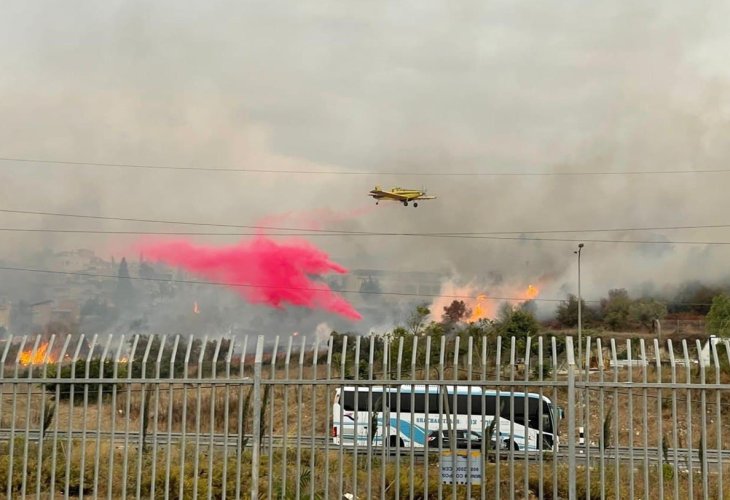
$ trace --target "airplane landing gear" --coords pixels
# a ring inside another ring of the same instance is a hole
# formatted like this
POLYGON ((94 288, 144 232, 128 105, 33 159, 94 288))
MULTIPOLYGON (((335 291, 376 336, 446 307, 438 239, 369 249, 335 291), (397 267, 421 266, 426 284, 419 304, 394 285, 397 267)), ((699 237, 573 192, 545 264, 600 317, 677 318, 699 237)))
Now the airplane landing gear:
POLYGON ((418 203, 416 202, 413 203, 414 208, 418 207, 418 203))
POLYGON ((404 206, 408 207, 406 206, 408 206, 408 202, 406 201, 403 202, 404 206))

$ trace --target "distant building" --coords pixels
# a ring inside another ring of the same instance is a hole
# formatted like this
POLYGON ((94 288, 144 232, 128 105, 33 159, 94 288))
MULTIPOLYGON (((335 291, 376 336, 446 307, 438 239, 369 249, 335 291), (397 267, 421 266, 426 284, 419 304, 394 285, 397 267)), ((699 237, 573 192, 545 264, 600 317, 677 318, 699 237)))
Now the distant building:
POLYGON ((10 302, 2 302, 0 305, 0 330, 7 332, 10 330, 11 306, 10 302))
POLYGON ((34 327, 42 327, 46 325, 51 321, 51 317, 54 306, 54 303, 51 299, 30 304, 31 314, 32 319, 31 322, 34 327))
POLYGON ((354 269, 345 278, 345 282, 341 285, 347 289, 363 289, 367 291, 372 289, 398 293, 424 295, 436 295, 440 293, 442 282, 445 276, 441 273, 412 271, 391 271, 376 269, 354 269))
POLYGON ((60 298, 53 302, 55 306, 51 314, 52 318, 52 321, 63 321, 71 323, 78 323, 80 316, 80 306, 77 300, 69 298, 60 298))
POLYGON ((51 257, 53 269, 57 269, 66 272, 86 272, 91 271, 102 272, 108 272, 110 269, 110 264, 99 257, 91 250, 85 249, 77 249, 77 250, 57 252, 51 257))
POLYGON ((31 314, 31 322, 33 327, 43 327, 52 322, 60 322, 68 324, 73 324, 78 322, 80 317, 80 308, 78 302, 72 299, 60 299, 56 300, 46 300, 30 304, 31 314))

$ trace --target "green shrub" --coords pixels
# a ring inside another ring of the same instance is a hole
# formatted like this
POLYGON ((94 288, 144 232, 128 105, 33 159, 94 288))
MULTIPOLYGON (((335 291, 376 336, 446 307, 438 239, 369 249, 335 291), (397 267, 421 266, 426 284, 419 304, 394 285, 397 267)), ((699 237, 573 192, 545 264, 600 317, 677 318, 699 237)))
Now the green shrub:
MULTIPOLYGON (((107 360, 102 364, 100 359, 89 361, 88 372, 88 382, 82 381, 67 382, 63 380, 74 378, 79 379, 86 379, 87 368, 86 361, 80 360, 73 364, 64 366, 60 369, 60 378, 58 374, 58 364, 49 365, 46 377, 48 381, 45 385, 47 391, 53 394, 57 391, 61 400, 70 400, 73 390, 73 397, 75 401, 83 400, 85 391, 90 402, 97 402, 100 387, 103 395, 111 394, 113 387, 118 384, 96 382, 92 379, 106 378, 107 379, 114 378, 114 361, 107 360)), ((117 379, 126 378, 127 370, 126 365, 118 364, 117 379)))

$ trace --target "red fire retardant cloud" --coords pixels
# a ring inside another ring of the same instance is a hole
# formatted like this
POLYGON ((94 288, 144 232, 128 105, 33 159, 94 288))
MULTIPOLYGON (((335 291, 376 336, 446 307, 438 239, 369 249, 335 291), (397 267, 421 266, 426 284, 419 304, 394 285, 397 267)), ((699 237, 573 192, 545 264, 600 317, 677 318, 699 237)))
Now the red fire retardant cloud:
POLYGON ((222 247, 197 245, 183 241, 147 242, 139 245, 139 249, 150 259, 180 268, 209 280, 226 284, 251 303, 280 308, 287 304, 325 310, 355 320, 363 318, 349 302, 336 294, 323 282, 312 278, 331 272, 343 274, 347 272, 345 268, 329 260, 328 255, 310 244, 302 241, 276 242, 261 234, 250 241, 242 241, 234 245, 222 247))

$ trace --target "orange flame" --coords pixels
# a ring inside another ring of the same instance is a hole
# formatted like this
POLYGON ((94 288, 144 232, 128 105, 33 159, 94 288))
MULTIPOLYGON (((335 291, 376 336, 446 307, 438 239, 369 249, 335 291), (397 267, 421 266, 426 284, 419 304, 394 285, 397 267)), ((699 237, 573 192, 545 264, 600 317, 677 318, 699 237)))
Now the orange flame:
POLYGON ((196 314, 200 314, 200 310, 199 306, 197 302, 194 302, 193 311, 196 314))
MULTIPOLYGON (((449 305, 454 300, 453 296, 467 296, 462 299, 471 311, 468 322, 476 322, 482 319, 496 318, 501 299, 490 298, 487 294, 478 292, 472 284, 460 287, 450 282, 443 285, 441 290, 442 296, 435 299, 430 307, 431 311, 437 315, 441 314, 444 307, 449 305), (467 298, 475 294, 477 298, 467 298)), ((530 284, 524 289, 517 289, 513 287, 503 286, 497 287, 491 291, 490 295, 506 297, 511 298, 510 303, 514 304, 536 299, 540 293, 538 286, 530 284)))
POLYGON ((536 298, 539 294, 539 289, 535 286, 534 285, 530 284, 522 295, 526 301, 527 300, 532 300, 536 298))
POLYGON ((475 322, 481 319, 487 318, 489 317, 490 307, 485 303, 488 299, 486 295, 482 294, 477 296, 475 305, 472 308, 472 312, 469 319, 470 322, 475 322))
POLYGON ((48 347, 48 343, 44 343, 39 345, 37 350, 34 353, 32 348, 28 350, 21 352, 19 358, 19 362, 24 366, 43 364, 46 360, 46 355, 48 347))

